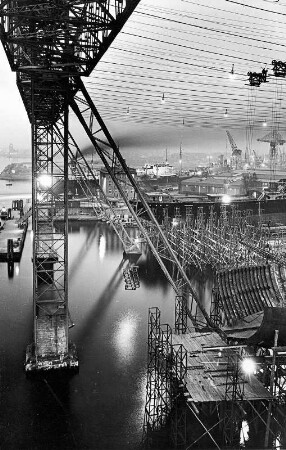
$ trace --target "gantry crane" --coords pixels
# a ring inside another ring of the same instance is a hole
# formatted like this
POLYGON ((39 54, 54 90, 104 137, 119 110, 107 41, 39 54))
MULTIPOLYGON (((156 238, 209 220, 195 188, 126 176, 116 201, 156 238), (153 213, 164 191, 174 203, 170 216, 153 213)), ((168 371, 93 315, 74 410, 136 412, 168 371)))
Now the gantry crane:
POLYGON ((277 129, 273 129, 273 130, 261 138, 256 139, 261 142, 267 142, 270 144, 269 153, 269 157, 270 167, 273 174, 274 175, 278 158, 278 145, 283 145, 286 141, 281 135, 278 131, 277 129))
MULTIPOLYGON (((167 278, 182 301, 186 290, 199 303, 186 272, 183 258, 179 256, 170 244, 129 170, 97 109, 87 91, 80 77, 89 75, 121 29, 138 4, 140 0, 116 0, 111 4, 109 0, 81 1, 48 0, 44 3, 31 0, 16 1, 2 0, 0 4, 0 37, 12 70, 16 71, 18 87, 31 124, 32 132, 32 219, 34 236, 33 243, 33 292, 34 314, 34 339, 27 351, 26 371, 76 367, 78 363, 74 349, 69 343, 68 280, 68 235, 67 184, 69 176, 68 160, 71 141, 69 130, 69 107, 74 112, 106 168, 167 278), (144 211, 137 212, 129 201, 121 184, 116 175, 118 167, 126 173, 128 181, 135 191, 144 211), (143 212, 147 217, 157 242, 155 246, 143 218, 143 212), (57 226, 57 219, 64 219, 64 227, 57 226), (175 271, 166 264, 166 260, 170 261, 175 271)), ((198 305, 206 324, 213 326, 203 307, 198 305)), ((183 313, 192 317, 186 306, 183 313)))
POLYGON ((27 371, 54 368, 69 368, 78 366, 77 358, 73 348, 69 343, 68 281, 67 208, 68 157, 69 143, 69 103, 79 88, 78 83, 81 76, 88 76, 101 58, 138 4, 140 0, 114 0, 111 5, 108 0, 84 1, 74 1, 50 0, 45 2, 20 0, 16 1, 0 1, 0 37, 12 70, 16 71, 18 87, 30 121, 32 130, 32 217, 34 237, 33 244, 33 292, 34 314, 34 338, 32 346, 28 348, 26 366, 27 371), (64 219, 64 226, 60 227, 55 224, 59 218, 64 219), (58 129, 64 138, 58 139, 58 129))
POLYGON ((242 151, 239 149, 238 148, 230 132, 227 129, 226 133, 230 143, 232 150, 232 162, 236 169, 241 163, 241 157, 242 151))

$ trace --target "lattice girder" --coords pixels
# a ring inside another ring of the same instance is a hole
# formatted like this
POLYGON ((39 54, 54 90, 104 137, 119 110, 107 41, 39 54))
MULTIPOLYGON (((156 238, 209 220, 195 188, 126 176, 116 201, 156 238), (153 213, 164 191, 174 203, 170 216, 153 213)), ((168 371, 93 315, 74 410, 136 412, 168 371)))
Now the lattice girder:
MULTIPOLYGON (((68 343, 68 329, 69 323, 67 285, 67 225, 60 226, 56 223, 59 217, 67 220, 67 200, 66 196, 67 170, 67 139, 63 142, 56 141, 53 124, 45 125, 34 117, 32 125, 33 157, 32 195, 33 207, 33 288, 34 310, 34 344, 36 360, 42 360, 46 358, 68 355, 69 348, 68 343)), ((39 99, 37 94, 42 85, 33 80, 32 85, 32 110, 36 105, 39 99)), ((68 127, 68 113, 66 108, 64 115, 65 131, 68 127)), ((60 97, 62 94, 62 88, 60 88, 60 97)))
POLYGON ((207 324, 211 326, 208 315, 200 303, 197 295, 194 290, 192 285, 183 265, 179 260, 173 247, 168 240, 163 229, 161 228, 144 197, 140 189, 129 170, 124 159, 120 153, 108 130, 81 80, 77 80, 78 84, 78 91, 81 95, 79 100, 78 95, 70 101, 70 105, 76 115, 93 145, 95 150, 101 159, 111 178, 118 190, 122 198, 125 202, 140 231, 146 240, 165 275, 174 289, 177 295, 181 295, 181 291, 184 286, 188 287, 190 293, 197 302, 199 308, 207 324), (145 213, 149 218, 149 225, 147 229, 146 225, 146 221, 139 216, 128 199, 120 181, 116 175, 116 167, 120 167, 124 172, 129 182, 133 187, 144 208, 145 213), (98 125, 98 130, 102 132, 96 138, 89 126, 89 120, 92 113, 98 125), (172 274, 172 265, 177 269, 179 275, 175 280, 172 274), (153 241, 151 234, 157 240, 161 250, 158 251, 158 247, 153 241), (162 258, 169 260, 172 264, 166 265, 162 258), (103 145, 102 135, 107 143, 103 145), (105 155, 108 151, 108 157, 105 155))
POLYGON ((22 71, 29 70, 52 71, 66 73, 72 71, 84 75, 89 75, 106 47, 106 40, 111 33, 116 35, 139 2, 135 0, 108 0, 86 1, 71 0, 68 2, 60 0, 41 2, 33 0, 18 2, 12 0, 0 2, 0 10, 2 37, 5 41, 5 48, 12 70, 22 71))

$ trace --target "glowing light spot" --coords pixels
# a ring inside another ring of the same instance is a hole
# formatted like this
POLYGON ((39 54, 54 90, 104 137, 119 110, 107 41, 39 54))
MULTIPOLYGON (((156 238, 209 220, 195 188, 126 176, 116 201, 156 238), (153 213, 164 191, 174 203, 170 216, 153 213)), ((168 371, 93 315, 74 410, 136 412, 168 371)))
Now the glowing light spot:
POLYGON ((99 256, 100 260, 104 259, 106 251, 106 239, 104 235, 101 235, 99 239, 99 256))
POLYGON ((122 317, 117 326, 115 333, 115 344, 117 349, 118 355, 120 362, 124 363, 129 361, 132 357, 135 351, 135 342, 138 319, 137 315, 133 311, 128 311, 127 314, 122 317))
POLYGON ((224 196, 223 194, 221 201, 222 199, 222 203, 226 204, 230 204, 231 202, 231 197, 229 195, 225 194, 224 196))
POLYGON ((48 188, 52 186, 52 179, 51 175, 47 174, 41 174, 38 178, 38 180, 40 187, 44 188, 48 188))
POLYGON ((240 444, 243 445, 247 440, 248 442, 249 436, 249 426, 247 421, 243 420, 241 425, 240 436, 240 444))
POLYGON ((256 366, 254 360, 250 358, 245 358, 242 362, 241 366, 243 371, 248 375, 250 375, 254 373, 256 369, 256 366))

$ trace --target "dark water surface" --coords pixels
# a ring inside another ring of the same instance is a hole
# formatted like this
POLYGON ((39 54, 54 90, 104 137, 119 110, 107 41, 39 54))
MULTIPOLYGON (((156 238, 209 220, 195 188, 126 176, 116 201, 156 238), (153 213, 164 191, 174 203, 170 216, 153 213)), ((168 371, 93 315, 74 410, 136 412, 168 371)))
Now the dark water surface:
POLYGON ((173 325, 174 294, 151 257, 144 254, 139 261, 141 287, 135 291, 126 291, 119 266, 122 259, 122 247, 113 231, 106 224, 83 223, 71 225, 69 235, 69 300, 71 317, 76 326, 70 330, 70 338, 77 346, 80 362, 80 373, 70 379, 44 380, 28 380, 23 369, 26 345, 32 341, 32 288, 31 231, 28 232, 21 262, 15 266, 14 278, 8 278, 6 263, 0 264, 0 281, 1 285, 0 306, 0 448, 5 449, 118 449, 135 450, 139 448, 141 438, 145 400, 147 345, 147 329, 148 307, 157 305, 162 311, 162 320, 173 325))

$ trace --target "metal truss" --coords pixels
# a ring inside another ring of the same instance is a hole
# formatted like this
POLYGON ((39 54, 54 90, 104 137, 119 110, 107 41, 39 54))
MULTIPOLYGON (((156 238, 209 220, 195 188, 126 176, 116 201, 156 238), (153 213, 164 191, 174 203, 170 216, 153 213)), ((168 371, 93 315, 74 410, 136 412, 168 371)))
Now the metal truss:
POLYGON ((271 235, 267 229, 259 224, 257 227, 251 226, 248 215, 241 215, 238 211, 232 210, 228 215, 225 208, 223 207, 220 218, 215 218, 213 214, 208 221, 204 220, 200 213, 196 220, 191 221, 190 216, 186 217, 186 222, 180 222, 164 223, 163 228, 168 239, 177 255, 184 254, 184 260, 187 260, 189 265, 193 265, 203 271, 206 266, 210 266, 216 270, 229 269, 238 268, 238 267, 262 264, 266 262, 271 262, 282 267, 286 266, 286 262, 284 254, 285 242, 283 230, 271 235))
MULTIPOLYGON (((195 291, 194 291, 181 259, 178 256, 174 247, 170 242, 169 238, 159 224, 140 189, 129 170, 124 159, 115 143, 81 80, 74 80, 77 84, 77 96, 70 100, 70 105, 93 145, 95 150, 101 159, 110 176, 127 206, 142 235, 145 239, 151 249, 161 268, 175 291, 176 295, 182 295, 182 291, 187 288, 191 296, 197 303, 198 308, 208 326, 212 327, 207 313, 201 305, 195 291), (140 202, 143 209, 140 211, 136 210, 128 199, 123 185, 116 175, 119 169, 123 171, 126 175, 129 185, 133 187, 140 202), (90 129, 90 122, 97 124, 96 132, 90 129), (174 268, 177 275, 174 276, 174 268)), ((191 314, 190 310, 188 310, 188 315, 195 323, 195 319, 191 314)))
POLYGON ((243 400, 245 379, 242 371, 240 354, 232 351, 228 356, 226 371, 226 385, 224 406, 223 438, 225 445, 229 448, 239 448, 240 442, 240 432, 242 416, 239 405, 243 400))
MULTIPOLYGON (((116 217, 116 211, 101 187, 93 171, 70 132, 69 133, 69 163, 68 167, 70 172, 69 179, 74 179, 81 188, 86 197, 92 206, 95 215, 99 220, 102 219, 108 222, 113 228, 118 237, 122 243, 124 251, 127 253, 136 247, 136 240, 129 235, 127 230, 123 223, 116 217), (93 190, 91 187, 91 182, 93 185, 93 190)), ((60 130, 57 126, 57 139, 63 142, 64 138, 60 130)))
POLYGON ((167 442, 171 441, 175 448, 185 448, 186 442, 186 409, 184 393, 185 393, 185 379, 187 372, 187 353, 183 345, 172 345, 172 333, 171 328, 167 325, 160 323, 160 311, 157 307, 149 309, 148 330, 148 362, 147 375, 146 398, 143 432, 143 443, 148 449, 162 443, 162 439, 167 442), (170 434, 168 429, 170 423, 170 434))
POLYGON ((184 334, 187 332, 188 328, 188 323, 187 325, 188 319, 188 314, 187 312, 188 310, 186 302, 187 302, 187 298, 182 296, 176 296, 175 299, 175 332, 178 334, 184 334))
POLYGON ((88 0, 50 1, 41 2, 37 0, 32 0, 28 2, 16 2, 12 0, 4 0, 0 2, 1 36, 6 53, 12 69, 29 72, 33 71, 52 72, 69 75, 74 72, 80 75, 88 76, 101 58, 138 4, 140 0, 98 0, 92 1, 88 0))
MULTIPOLYGON (((58 79, 53 91, 53 96, 57 96, 65 106, 62 116, 63 130, 63 140, 56 140, 55 124, 47 123, 43 115, 38 120, 37 115, 33 113, 32 130, 32 144, 33 150, 32 161, 33 165, 32 178, 33 244, 33 289, 34 311, 34 338, 33 347, 26 365, 27 369, 47 368, 49 362, 60 367, 68 367, 77 363, 76 358, 69 351, 68 333, 69 323, 67 276, 68 255, 67 236, 67 192, 66 185, 67 181, 68 129, 68 111, 67 94, 62 82, 58 79), (62 227, 56 226, 56 220, 64 218, 64 223, 62 227)), ((48 86, 48 95, 42 82, 36 78, 32 78, 31 85, 31 106, 33 112, 38 108, 40 98, 52 96, 48 86)))
POLYGON ((67 194, 69 139, 68 106, 78 87, 77 79, 83 75, 89 75, 138 4, 140 0, 116 0, 56 1, 49 0, 42 2, 35 0, 27 1, 1 0, 0 5, 0 37, 12 70, 17 72, 17 85, 32 126, 32 162, 33 166, 32 185, 32 217, 34 238, 33 245, 33 291, 34 313, 34 341, 27 351, 26 370, 68 367, 77 363, 76 357, 68 342, 68 332, 69 324, 67 276, 68 272, 67 243, 67 194), (59 219, 64 221, 62 227, 58 223, 59 219))
POLYGON ((160 431, 166 424, 170 410, 170 396, 168 375, 167 358, 171 350, 171 330, 168 328, 163 334, 160 321, 160 310, 157 307, 149 309, 148 328, 148 357, 146 395, 146 399, 143 430, 143 442, 148 448, 161 439, 160 431))
POLYGON ((213 287, 212 295, 210 311, 210 317, 213 323, 219 328, 221 328, 222 324, 223 324, 222 317, 223 306, 220 295, 218 294, 216 286, 214 289, 213 287))
POLYGON ((272 396, 272 397, 267 406, 267 415, 264 447, 267 448, 269 441, 273 441, 273 434, 272 429, 278 427, 281 431, 281 438, 284 433, 284 439, 286 439, 285 430, 285 426, 286 422, 285 417, 286 395, 286 367, 285 346, 282 347, 278 346, 278 340, 279 330, 275 330, 273 347, 271 348, 270 355, 264 354, 264 365, 262 373, 263 373, 262 378, 265 385, 269 390, 272 396), (284 411, 281 411, 283 407, 284 411))
POLYGON ((171 426, 171 441, 175 449, 185 449, 187 440, 187 416, 186 399, 185 395, 186 391, 185 379, 187 374, 187 352, 183 345, 172 345, 172 361, 171 384, 172 403, 171 426))

